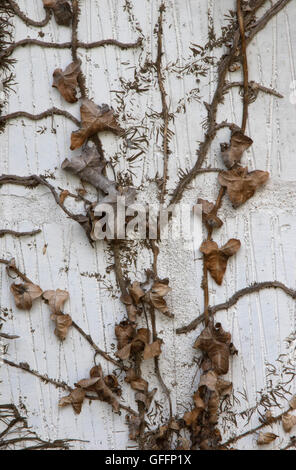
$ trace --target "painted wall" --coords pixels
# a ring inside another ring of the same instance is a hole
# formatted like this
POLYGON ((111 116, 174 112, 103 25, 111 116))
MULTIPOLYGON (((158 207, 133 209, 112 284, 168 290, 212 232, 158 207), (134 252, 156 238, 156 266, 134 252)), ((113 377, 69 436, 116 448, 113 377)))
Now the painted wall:
MULTIPOLYGON (((244 163, 251 169, 268 170, 271 176, 267 185, 239 210, 234 211, 226 199, 220 214, 225 223, 215 238, 221 245, 231 238, 239 238, 243 245, 237 256, 230 260, 224 283, 220 288, 210 280, 210 304, 221 303, 236 291, 257 281, 278 280, 292 288, 296 288, 295 139, 296 104, 291 102, 290 84, 295 80, 296 3, 292 2, 253 40, 248 52, 251 79, 275 88, 285 96, 282 100, 262 93, 251 107, 247 133, 255 141, 244 157, 244 163)), ((80 226, 65 217, 46 188, 29 189, 4 185, 0 190, 0 228, 25 229, 42 228, 41 234, 31 238, 14 239, 10 237, 0 238, 0 255, 6 258, 13 257, 30 278, 45 289, 66 288, 71 295, 65 311, 93 337, 96 343, 112 355, 116 349, 114 326, 124 315, 113 273, 106 273, 106 268, 113 262, 104 244, 98 243, 92 250, 80 226)), ((84 0, 78 37, 87 42, 110 37, 126 42, 136 41, 141 29, 145 37, 144 50, 123 51, 112 46, 79 52, 91 97, 98 103, 109 103, 116 109, 120 108, 119 96, 123 97, 125 108, 120 114, 124 128, 143 125, 138 132, 148 137, 149 146, 142 144, 143 154, 133 162, 128 160, 139 151, 125 150, 123 141, 106 134, 102 139, 107 158, 118 156, 116 171, 132 172, 135 186, 140 186, 143 199, 156 202, 157 187, 148 179, 162 173, 160 119, 147 117, 147 113, 161 110, 160 95, 155 75, 145 93, 125 92, 123 83, 132 79, 147 56, 155 60, 157 48, 154 26, 157 22, 159 2, 155 0, 131 0, 134 22, 124 8, 125 0, 84 0)), ((295 330, 295 301, 281 291, 273 289, 245 297, 227 311, 219 312, 216 317, 231 334, 240 354, 232 361, 228 379, 233 381, 236 401, 229 409, 235 414, 253 408, 260 398, 258 392, 267 393, 272 379, 275 384, 284 379, 278 357, 295 364, 295 341, 285 341, 295 330), (268 364, 275 365, 277 376, 270 376, 268 364)), ((113 414, 108 405, 100 402, 86 403, 80 415, 76 417, 71 408, 58 409, 58 400, 65 393, 21 371, 1 365, 0 403, 16 403, 28 417, 29 424, 44 438, 78 438, 89 442, 73 444, 75 448, 118 449, 132 448, 123 416, 113 414)), ((201 287, 202 261, 194 258, 192 250, 176 242, 163 242, 159 259, 160 276, 169 277, 172 289, 167 301, 175 316, 173 321, 158 315, 158 329, 164 342, 160 363, 165 381, 171 390, 175 411, 181 415, 190 407, 192 395, 198 383, 196 359, 199 355, 191 347, 199 330, 184 336, 176 336, 175 330, 202 313, 203 303, 201 287)), ((93 361, 93 351, 74 329, 62 345, 53 334, 54 327, 47 307, 37 300, 29 313, 16 310, 9 288, 10 282, 3 267, 0 271, 1 308, 10 310, 3 331, 19 335, 20 339, 10 342, 7 357, 16 362, 27 362, 35 370, 71 384, 87 376, 93 361)), ((37 122, 19 119, 10 122, 0 140, 0 173, 23 175, 37 174, 52 175, 51 184, 74 191, 79 185, 79 180, 60 169, 63 160, 70 157, 69 140, 75 125, 62 116, 37 122)), ((190 73, 179 79, 177 69, 189 63, 191 43, 205 44, 209 26, 207 11, 213 16, 217 35, 227 9, 235 9, 233 0, 166 0, 167 9, 164 30, 164 63, 170 66, 165 83, 171 112, 175 112, 198 84, 190 73)), ((7 112, 22 110, 38 113, 52 106, 66 109, 79 118, 79 105, 68 105, 51 86, 53 69, 64 68, 71 60, 69 50, 45 49, 33 46, 15 50, 15 93, 10 94, 7 112)), ((200 83, 201 101, 186 100, 186 112, 178 112, 170 128, 174 133, 170 143, 169 190, 175 187, 180 169, 185 170, 194 165, 198 143, 203 137, 202 122, 207 113, 202 101, 209 101, 215 88, 215 69, 211 66, 208 77, 200 83)), ((214 200, 217 194, 216 173, 197 177, 183 198, 192 204, 199 197, 214 200)), ((220 110, 218 121, 240 122, 242 108, 238 90, 233 87, 220 110)), ((237 416, 237 426, 229 422, 229 412, 221 417, 221 428, 225 430, 225 439, 259 424, 259 414, 255 411, 246 427, 246 418, 237 416)), ((132 249, 138 254, 137 263, 127 266, 131 279, 143 280, 144 269, 151 266, 151 256, 145 249, 136 246, 132 249)), ((51 21, 44 29, 43 40, 61 42, 70 40, 70 30, 51 21)), ((221 167, 219 144, 228 140, 228 131, 222 131, 214 142, 206 164, 213 167, 221 167)), ((18 0, 19 6, 32 18, 43 18, 42 0, 18 0)), ((15 18, 15 41, 27 37, 39 37, 39 28, 28 27, 15 18)), ((280 437, 269 449, 283 447, 289 439, 278 424, 272 428, 280 437)), ((258 448, 253 436, 238 442, 241 449, 258 448)), ((153 364, 145 365, 145 375, 153 386, 159 386, 153 376, 153 364)), ((165 398, 159 389, 156 397, 166 417, 168 411, 165 398)), ((123 399, 134 407, 133 394, 124 387, 123 399)), ((229 74, 229 80, 241 80, 240 72, 229 74)), ((80 205, 69 199, 69 207, 78 212, 80 205)), ((105 373, 112 372, 110 364, 102 362, 105 373)), ((291 392, 296 391, 295 380, 289 385, 291 392)), ((285 400, 278 398, 282 406, 287 406, 285 400)))

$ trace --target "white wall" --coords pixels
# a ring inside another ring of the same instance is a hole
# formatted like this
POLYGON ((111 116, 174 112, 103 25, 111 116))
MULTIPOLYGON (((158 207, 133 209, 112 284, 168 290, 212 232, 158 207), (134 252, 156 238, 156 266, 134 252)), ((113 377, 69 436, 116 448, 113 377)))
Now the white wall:
MULTIPOLYGON (((295 289, 296 249, 295 182, 296 178, 295 135, 296 106, 290 102, 290 84, 295 78, 295 2, 291 2, 254 40, 248 51, 251 79, 275 88, 285 96, 282 100, 262 93, 251 107, 247 132, 255 142, 243 158, 250 169, 268 170, 271 175, 269 183, 240 209, 235 211, 225 199, 220 217, 226 222, 215 238, 219 244, 238 237, 242 243, 241 251, 231 260, 222 288, 210 281, 210 304, 223 302, 237 290, 257 281, 278 280, 295 289)), ((0 239, 0 255, 6 258, 15 257, 17 264, 43 289, 64 288, 71 294, 66 310, 86 331, 90 331, 97 344, 112 354, 115 348, 114 324, 120 321, 124 313, 113 274, 106 274, 106 267, 113 262, 102 242, 92 250, 83 232, 73 220, 68 220, 45 188, 30 190, 14 186, 3 186, 0 190, 0 228, 24 229, 41 228, 43 233, 32 238, 15 239, 8 237, 0 239), (94 272, 106 277, 103 282, 97 281, 94 272)), ((243 299, 232 308, 216 316, 232 334, 240 354, 233 359, 229 375, 234 384, 235 395, 242 401, 231 409, 237 413, 254 406, 260 389, 268 390, 269 380, 266 363, 274 364, 279 370, 278 356, 289 353, 294 365, 293 347, 287 349, 286 338, 295 331, 295 302, 279 290, 267 290, 243 299), (247 400, 242 399, 238 391, 246 390, 247 400)), ((65 393, 19 370, 1 366, 1 403, 13 402, 23 408, 33 429, 46 438, 79 438, 90 442, 73 444, 75 448, 123 449, 132 447, 123 418, 113 414, 108 405, 100 402, 86 403, 80 415, 76 417, 71 409, 58 409, 58 400, 65 393)), ((198 384, 197 365, 193 360, 197 355, 191 347, 199 330, 186 336, 177 336, 174 331, 202 313, 203 301, 201 288, 202 262, 177 243, 162 243, 159 261, 160 275, 169 277, 173 289, 167 300, 176 317, 173 321, 158 315, 157 323, 164 345, 160 362, 165 380, 172 392, 175 411, 181 416, 198 384)), ((29 313, 16 310, 9 288, 10 282, 3 267, 0 271, 1 306, 10 312, 3 330, 21 338, 9 344, 9 357, 12 361, 29 363, 33 369, 71 384, 86 376, 93 363, 93 351, 74 329, 62 345, 56 340, 47 306, 37 301, 29 313)), ((71 155, 69 148, 70 133, 76 126, 61 116, 37 122, 20 119, 12 121, 0 137, 0 172, 22 175, 54 173, 52 184, 73 190, 79 186, 79 181, 60 169, 62 161, 71 155)), ((87 51, 79 50, 91 95, 97 103, 107 102, 117 108, 114 90, 121 90, 120 78, 133 79, 134 68, 150 53, 155 60, 157 43, 153 30, 157 21, 159 1, 155 0, 132 0, 135 16, 146 38, 144 53, 137 50, 122 51, 112 46, 87 51)), ((16 93, 10 95, 7 111, 24 110, 37 113, 54 106, 66 109, 79 118, 79 106, 66 104, 51 85, 53 69, 64 67, 71 61, 69 50, 42 49, 36 46, 17 49, 15 53, 16 93)), ((190 56, 190 43, 205 44, 208 30, 207 9, 212 12, 218 32, 227 8, 235 9, 234 0, 166 0, 167 10, 164 31, 164 63, 183 62, 190 56)), ((160 95, 155 76, 147 93, 139 94, 131 92, 125 98, 130 115, 123 124, 125 128, 144 122, 151 145, 133 167, 135 185, 140 186, 146 199, 156 200, 156 186, 146 180, 162 172, 161 140, 156 131, 162 122, 144 118, 147 109, 160 110, 160 95)), ((202 139, 203 132, 201 124, 206 115, 202 100, 209 101, 215 87, 215 69, 210 69, 210 79, 202 80, 201 101, 188 104, 186 114, 178 114, 171 128, 175 133, 170 145, 172 153, 169 162, 169 189, 175 188, 178 169, 191 167, 196 158, 197 141, 202 139)), ((111 37, 129 42, 137 40, 138 32, 133 29, 123 8, 124 0, 84 0, 78 36, 86 42, 111 37)), ((215 200, 217 193, 216 173, 197 177, 185 194, 184 201, 193 202, 199 197, 215 200)), ((166 75, 166 88, 171 111, 176 109, 178 102, 197 84, 190 74, 182 81, 172 72, 166 75)), ((237 89, 233 89, 226 97, 218 118, 240 123, 242 108, 237 89)), ((70 40, 70 29, 59 27, 53 20, 44 29, 44 40, 61 42, 70 40)), ((130 278, 142 280, 144 269, 151 265, 150 254, 139 246, 136 266, 130 265, 130 278)), ((18 0, 18 4, 31 18, 43 18, 42 0, 18 0)), ((238 419, 238 428, 226 423, 225 438, 258 425, 259 415, 255 412, 247 428, 246 420, 238 419)), ((214 142, 206 164, 220 168, 219 143, 229 139, 226 131, 214 142)), ((107 158, 121 151, 122 140, 103 134, 102 138, 107 158)), ((27 27, 16 18, 15 39, 38 36, 39 28, 27 27)), ((269 449, 282 447, 288 440, 278 424, 273 428, 280 437, 269 449)), ((239 448, 256 448, 254 436, 240 441, 239 448)), ((147 364, 145 373, 151 383, 159 387, 153 376, 153 364, 147 364)), ((129 169, 127 158, 121 153, 117 170, 129 169)), ((168 411, 165 398, 159 389, 157 400, 164 404, 165 416, 168 411)), ((134 406, 132 393, 125 389, 124 400, 134 406)), ((113 371, 110 364, 102 361, 105 373, 113 371)), ((228 79, 239 80, 240 74, 233 74, 228 79)), ((68 201, 73 210, 78 206, 68 201)), ((290 389, 296 391, 295 380, 290 389)))

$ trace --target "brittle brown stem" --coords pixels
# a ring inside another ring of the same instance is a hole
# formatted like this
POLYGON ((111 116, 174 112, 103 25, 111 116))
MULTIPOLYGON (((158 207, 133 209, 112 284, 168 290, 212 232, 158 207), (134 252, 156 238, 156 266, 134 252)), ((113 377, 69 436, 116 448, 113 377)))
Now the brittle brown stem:
POLYGON ((40 229, 26 232, 20 232, 12 230, 7 229, 3 229, 1 230, 0 231, 0 238, 6 235, 10 235, 14 236, 18 238, 28 236, 33 236, 37 234, 41 233, 41 231, 40 229))
POLYGON ((70 113, 64 110, 59 109, 55 107, 53 107, 39 114, 35 115, 25 111, 19 111, 11 113, 6 115, 0 116, 0 122, 4 122, 3 121, 7 122, 13 119, 20 117, 26 118, 30 120, 37 121, 46 118, 51 117, 54 115, 64 116, 70 120, 79 127, 81 123, 80 122, 77 118, 76 118, 70 113))
MULTIPOLYGON (((210 316, 214 316, 217 312, 222 310, 226 310, 230 308, 234 305, 243 297, 250 294, 269 288, 278 288, 284 291, 286 294, 296 300, 296 290, 291 289, 286 286, 282 283, 277 281, 265 281, 267 282, 255 283, 248 287, 242 289, 238 291, 225 302, 215 306, 209 308, 209 312, 210 316)), ((191 331, 197 328, 197 326, 205 320, 204 313, 191 322, 189 325, 180 328, 176 330, 177 334, 186 334, 191 331)))
POLYGON ((241 128, 243 133, 245 133, 248 116, 249 96, 249 82, 248 65, 246 49, 245 27, 244 22, 244 16, 243 14, 241 0, 237 0, 237 13, 240 32, 241 40, 241 47, 243 62, 244 86, 244 94, 243 101, 244 99, 243 113, 242 124, 241 128))
POLYGON ((33 20, 25 15, 14 0, 8 0, 10 6, 16 15, 27 25, 33 26, 36 27, 43 27, 47 25, 51 19, 52 13, 50 9, 46 9, 45 17, 42 21, 37 21, 33 20))

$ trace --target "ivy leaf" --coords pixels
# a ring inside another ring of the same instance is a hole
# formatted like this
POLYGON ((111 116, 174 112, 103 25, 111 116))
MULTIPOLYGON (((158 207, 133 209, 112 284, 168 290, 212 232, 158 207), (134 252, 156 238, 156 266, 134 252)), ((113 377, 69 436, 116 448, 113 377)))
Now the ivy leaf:
POLYGON ((13 283, 10 288, 11 291, 14 297, 15 303, 17 307, 22 310, 31 310, 33 301, 41 296, 43 291, 39 286, 32 283, 27 282, 22 284, 17 284, 13 283))
POLYGON ((54 71, 53 76, 53 87, 57 88, 65 100, 70 103, 74 103, 78 101, 77 97, 77 93, 76 89, 78 85, 77 79, 80 72, 80 62, 72 62, 64 71, 59 68, 54 71))
POLYGON ((241 243, 239 240, 234 239, 230 239, 224 246, 219 249, 217 243, 209 240, 203 243, 200 248, 200 251, 204 254, 206 267, 217 284, 221 286, 223 279, 227 267, 228 259, 236 253, 240 249, 241 243))
POLYGON ((57 337, 63 342, 66 338, 70 327, 71 327, 72 323, 72 319, 70 315, 66 314, 51 314, 51 319, 56 323, 56 327, 54 332, 57 337))
POLYGON ((170 280, 166 279, 164 280, 159 280, 155 281, 150 290, 146 295, 145 298, 146 301, 151 304, 158 310, 166 316, 170 318, 174 318, 174 315, 170 313, 169 309, 166 302, 164 298, 172 289, 168 286, 170 280))
POLYGON ((104 103, 102 106, 97 105, 92 101, 88 99, 84 99, 80 108, 82 125, 81 129, 72 133, 71 140, 71 150, 79 149, 87 140, 90 137, 100 132, 106 131, 110 131, 117 135, 123 134, 123 131, 117 122, 116 118, 114 115, 114 110, 104 103))
POLYGON ((75 388, 69 395, 60 399, 59 403, 59 407, 66 407, 64 406, 72 405, 73 409, 76 414, 80 414, 82 407, 83 402, 86 394, 86 391, 81 388, 75 388))
POLYGON ((57 23, 58 24, 64 26, 70 26, 72 21, 73 14, 72 11, 71 6, 67 0, 43 0, 44 8, 49 8, 53 10, 54 16, 57 23))
POLYGON ((76 386, 86 390, 95 391, 97 394, 100 400, 111 404, 115 412, 118 412, 120 408, 120 405, 118 401, 118 397, 114 393, 109 387, 106 382, 103 373, 101 365, 99 365, 92 368, 90 372, 91 379, 84 379, 77 383, 76 386))
POLYGON ((268 432, 266 433, 260 432, 257 440, 257 444, 260 445, 266 445, 274 441, 278 436, 272 433, 268 432))
POLYGON ((220 185, 227 188, 227 193, 234 208, 236 208, 243 204, 254 195, 256 190, 261 186, 267 182, 270 173, 258 170, 250 172, 249 173, 247 168, 238 168, 227 171, 223 171, 219 174, 218 178, 220 185))
POLYGON ((253 144, 253 140, 245 135, 240 131, 236 131, 232 133, 230 145, 221 145, 222 152, 222 156, 225 166, 230 169, 236 164, 240 162, 243 154, 245 150, 246 150, 253 144))
POLYGON ((220 228, 223 224, 222 220, 213 213, 215 206, 214 204, 209 202, 208 200, 204 200, 199 198, 197 202, 198 204, 202 205, 202 214, 203 222, 208 226, 214 228, 220 228))
POLYGON ((58 289, 56 290, 48 290, 43 293, 43 298, 48 302, 50 310, 51 310, 53 314, 57 314, 58 315, 62 313, 62 311, 64 304, 69 298, 69 294, 67 291, 58 289))

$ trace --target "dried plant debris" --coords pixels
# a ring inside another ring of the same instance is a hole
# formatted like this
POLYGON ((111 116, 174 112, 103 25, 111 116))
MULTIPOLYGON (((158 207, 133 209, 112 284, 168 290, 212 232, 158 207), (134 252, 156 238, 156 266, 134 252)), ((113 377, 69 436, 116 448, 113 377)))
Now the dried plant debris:
POLYGON ((174 315, 170 312, 164 297, 172 290, 169 286, 169 279, 163 280, 156 280, 153 284, 151 288, 147 293, 144 299, 149 302, 158 310, 166 316, 173 319, 174 315))
POLYGON ((266 183, 269 177, 269 173, 264 171, 256 170, 249 173, 247 168, 240 168, 233 169, 228 171, 222 171, 219 175, 218 179, 220 184, 227 189, 227 193, 232 204, 234 208, 236 208, 243 204, 254 195, 257 189, 261 186, 266 183))
POLYGON ((86 393, 85 389, 79 388, 75 388, 69 395, 60 399, 59 404, 60 407, 64 407, 70 405, 72 405, 73 409, 76 414, 80 414, 81 412, 82 406, 86 393))
POLYGON ((68 334, 69 329, 72 325, 72 319, 70 315, 66 314, 51 314, 51 319, 55 322, 56 326, 54 333, 61 341, 65 340, 68 334))
POLYGON ((57 88, 65 100, 70 103, 74 103, 78 101, 77 94, 77 89, 78 83, 77 79, 80 73, 80 68, 81 62, 73 62, 69 65, 68 65, 64 71, 59 68, 54 71, 53 76, 53 87, 57 88))
POLYGON ((131 415, 127 415, 126 417, 126 421, 128 425, 129 429, 129 439, 132 440, 137 441, 140 435, 140 431, 142 424, 142 419, 138 416, 131 415))
POLYGON ((150 344, 150 332, 148 329, 144 328, 137 329, 128 322, 122 322, 115 327, 115 333, 118 343, 118 350, 116 354, 121 360, 125 360, 139 353, 143 353, 143 359, 146 360, 150 359, 154 357, 158 357, 161 353, 161 347, 162 341, 159 339, 150 344))
POLYGON ((240 131, 236 131, 232 133, 230 145, 221 144, 222 156, 223 160, 226 167, 230 169, 236 164, 240 163, 243 154, 245 150, 246 150, 253 144, 253 140, 245 135, 240 131))
POLYGON ((44 8, 47 8, 52 9, 56 21, 58 25, 66 26, 70 26, 72 22, 73 13, 69 1, 65 0, 43 0, 44 8))
POLYGON ((240 248, 241 244, 239 240, 234 239, 230 239, 226 244, 219 249, 217 243, 212 241, 206 241, 201 245, 200 250, 204 255, 206 267, 217 284, 220 285, 222 284, 223 278, 226 271, 228 260, 230 257, 237 253, 240 248))
POLYGON ((37 285, 32 283, 26 282, 19 284, 13 283, 10 288, 11 291, 14 297, 15 303, 17 307, 22 310, 30 310, 32 307, 33 301, 41 296, 43 292, 41 288, 37 285))
POLYGON ((291 413, 287 412, 289 413, 284 414, 282 418, 282 424, 285 432, 288 433, 289 433, 296 424, 296 416, 291 413))
POLYGON ((80 109, 82 125, 81 129, 72 133, 71 140, 71 151, 79 148, 92 136, 100 132, 106 131, 110 131, 117 135, 121 135, 123 131, 119 125, 114 114, 114 110, 104 103, 102 106, 97 105, 92 101, 88 99, 83 99, 82 104, 80 109))
POLYGON ((199 198, 197 202, 197 204, 203 205, 202 206, 202 215, 203 221, 208 227, 213 228, 220 228, 223 224, 222 220, 214 213, 215 209, 215 205, 207 200, 206 200, 199 198))
POLYGON ((90 184, 96 188, 97 190, 101 190, 107 194, 111 190, 110 186, 115 189, 115 183, 108 180, 102 173, 106 165, 102 160, 98 153, 97 149, 93 146, 94 147, 86 147, 80 156, 74 157, 71 160, 65 159, 62 165, 62 169, 70 172, 78 176, 81 180, 90 184))
POLYGON ((278 436, 272 433, 268 432, 266 433, 260 432, 257 440, 257 444, 260 445, 265 445, 269 444, 274 441, 274 440, 278 438, 278 436))
POLYGON ((67 291, 58 289, 56 290, 48 290, 44 292, 43 293, 43 299, 47 302, 52 313, 57 315, 61 314, 65 303, 69 298, 69 294, 67 291))
POLYGON ((194 348, 199 349, 206 353, 212 363, 213 370, 219 375, 227 374, 229 367, 229 361, 230 355, 233 351, 233 346, 231 342, 231 334, 224 331, 220 323, 216 323, 210 322, 209 324, 202 332, 195 342, 194 348))
POLYGON ((120 406, 118 399, 118 383, 116 378, 116 394, 114 391, 114 379, 110 385, 110 376, 104 377, 101 365, 93 367, 90 371, 90 379, 86 379, 79 382, 76 385, 88 391, 94 391, 98 396, 100 400, 109 403, 112 407, 115 412, 119 412, 120 406))
POLYGON ((290 408, 294 410, 296 409, 296 396, 295 394, 289 402, 290 408))

